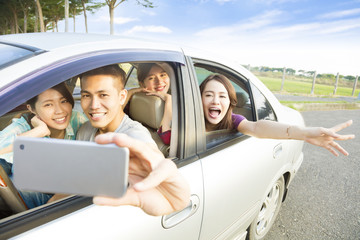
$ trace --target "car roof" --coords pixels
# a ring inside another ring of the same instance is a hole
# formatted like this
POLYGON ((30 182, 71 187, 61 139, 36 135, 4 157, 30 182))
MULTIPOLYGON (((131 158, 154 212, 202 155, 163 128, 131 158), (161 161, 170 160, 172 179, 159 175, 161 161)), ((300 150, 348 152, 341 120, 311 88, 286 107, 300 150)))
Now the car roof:
POLYGON ((41 54, 35 55, 29 59, 26 59, 20 62, 7 67, 0 70, 0 77, 2 80, 1 87, 11 83, 11 81, 28 73, 30 68, 35 71, 53 62, 53 63, 66 58, 78 55, 85 54, 92 52, 119 50, 141 50, 170 51, 175 52, 199 59, 203 59, 216 62, 222 64, 240 72, 245 73, 252 78, 251 73, 242 67, 239 62, 209 51, 202 50, 187 46, 180 47, 180 46, 159 40, 152 40, 146 39, 125 37, 125 36, 77 33, 55 33, 47 32, 45 33, 32 33, 4 35, 0 36, 0 43, 3 42, 17 46, 24 46, 30 48, 37 49, 41 54))
POLYGON ((120 36, 109 35, 93 34, 69 33, 51 33, 48 32, 44 33, 36 33, 16 34, 4 35, 0 36, 0 42, 7 42, 7 43, 23 45, 49 51, 59 48, 72 47, 83 45, 106 42, 111 45, 111 43, 121 42, 123 44, 116 47, 119 48, 123 47, 126 48, 133 47, 135 41, 137 46, 146 46, 154 48, 166 49, 171 48, 167 50, 174 50, 175 46, 169 47, 170 44, 167 44, 143 39, 126 37, 120 36))
POLYGON ((178 46, 169 44, 165 42, 131 38, 116 36, 93 34, 63 33, 28 33, 24 34, 17 34, 0 36, 0 43, 4 43, 10 45, 27 49, 37 50, 35 54, 30 57, 22 59, 9 65, 4 68, 0 69, 0 77, 2 81, 0 84, 0 88, 9 84, 14 80, 25 75, 30 71, 36 71, 48 65, 71 57, 94 53, 95 54, 102 51, 106 51, 110 52, 116 50, 152 51, 175 52, 182 55, 182 49, 178 46))

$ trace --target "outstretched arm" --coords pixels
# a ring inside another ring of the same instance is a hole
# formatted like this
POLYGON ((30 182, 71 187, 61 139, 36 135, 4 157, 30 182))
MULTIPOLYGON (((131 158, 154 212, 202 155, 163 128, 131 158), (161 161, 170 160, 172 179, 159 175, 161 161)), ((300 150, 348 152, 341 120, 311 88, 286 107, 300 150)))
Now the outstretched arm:
POLYGON ((129 174, 129 180, 130 186, 125 195, 121 198, 95 197, 93 200, 95 204, 102 205, 116 206, 125 205, 130 205, 142 208, 143 211, 150 215, 164 215, 172 212, 181 210, 186 207, 189 202, 190 194, 189 186, 178 170, 175 164, 169 159, 165 159, 161 152, 148 144, 132 138, 124 134, 114 133, 108 133, 99 136, 95 139, 97 143, 103 144, 114 143, 120 147, 128 147, 130 151, 129 174))
POLYGON ((344 155, 348 155, 345 149, 344 149, 334 140, 347 140, 352 139, 355 137, 353 134, 345 135, 341 135, 337 133, 339 131, 351 125, 352 124, 352 120, 339 124, 331 128, 315 127, 303 127, 294 125, 290 125, 276 122, 272 121, 262 120, 255 122, 244 120, 238 126, 237 130, 247 135, 248 135, 260 138, 287 139, 303 140, 311 144, 322 147, 330 151, 333 155, 338 156, 337 150, 344 155))

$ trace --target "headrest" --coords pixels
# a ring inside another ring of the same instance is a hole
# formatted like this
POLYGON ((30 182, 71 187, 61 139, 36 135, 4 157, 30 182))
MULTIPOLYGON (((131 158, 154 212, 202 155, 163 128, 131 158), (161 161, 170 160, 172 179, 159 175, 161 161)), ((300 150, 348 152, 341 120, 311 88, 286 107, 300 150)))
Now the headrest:
POLYGON ((138 92, 140 93, 135 93, 132 97, 130 101, 130 105, 129 114, 132 119, 137 121, 152 128, 157 129, 159 128, 163 116, 164 110, 164 101, 156 96, 149 96, 142 92, 138 92))
POLYGON ((247 94, 246 94, 243 92, 236 92, 237 102, 237 103, 236 107, 240 108, 244 106, 248 100, 248 98, 247 94))

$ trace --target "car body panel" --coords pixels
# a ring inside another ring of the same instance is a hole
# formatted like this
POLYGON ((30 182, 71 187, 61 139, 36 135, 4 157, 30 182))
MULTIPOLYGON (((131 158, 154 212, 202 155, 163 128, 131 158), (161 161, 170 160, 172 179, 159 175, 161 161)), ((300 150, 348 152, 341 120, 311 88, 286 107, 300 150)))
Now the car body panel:
MULTIPOLYGON (((89 206, 45 224, 17 236, 16 239, 41 239, 50 237, 53 239, 73 239, 77 238, 82 239, 85 235, 87 239, 175 239, 180 236, 184 239, 198 239, 200 234, 203 206, 201 202, 195 213, 173 227, 166 229, 162 226, 162 220, 163 216, 154 217, 146 214, 138 208, 130 206, 111 207, 91 205, 89 206)), ((191 185, 191 193, 203 201, 203 189, 201 165, 198 161, 181 168, 181 173, 191 185)))

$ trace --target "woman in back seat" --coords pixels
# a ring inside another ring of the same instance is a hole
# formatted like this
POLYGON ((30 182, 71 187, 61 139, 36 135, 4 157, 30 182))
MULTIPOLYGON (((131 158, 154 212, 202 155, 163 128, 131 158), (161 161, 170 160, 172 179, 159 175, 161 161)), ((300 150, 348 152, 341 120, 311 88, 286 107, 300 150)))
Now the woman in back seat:
POLYGON ((140 87, 141 88, 134 88, 129 90, 126 101, 124 105, 125 107, 129 101, 134 94, 138 92, 145 92, 149 95, 157 96, 162 99, 165 103, 164 112, 162 120, 159 128, 157 132, 164 144, 168 145, 170 144, 171 130, 172 105, 171 96, 168 92, 170 87, 170 79, 168 73, 161 66, 161 64, 151 63, 140 63, 137 68, 137 75, 140 87))

